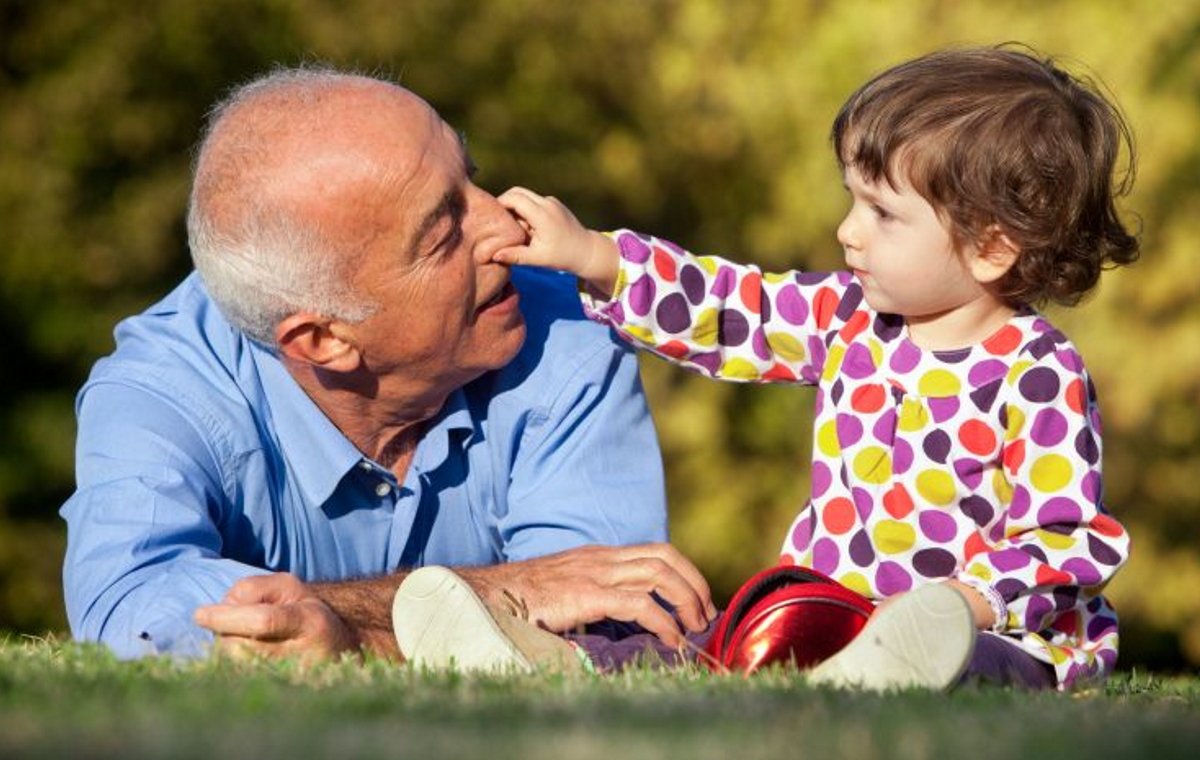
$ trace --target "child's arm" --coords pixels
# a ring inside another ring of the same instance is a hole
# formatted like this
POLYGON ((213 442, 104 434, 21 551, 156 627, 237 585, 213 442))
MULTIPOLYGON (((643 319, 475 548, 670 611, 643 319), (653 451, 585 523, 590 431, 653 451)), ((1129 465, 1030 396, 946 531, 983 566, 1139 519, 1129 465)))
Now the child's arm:
POLYGON ((494 260, 507 264, 522 264, 564 270, 577 276, 601 297, 606 298, 613 292, 619 267, 617 247, 613 240, 598 232, 585 228, 562 203, 552 196, 542 196, 522 187, 513 187, 497 198, 517 219, 529 235, 527 245, 505 248, 494 255, 494 260))

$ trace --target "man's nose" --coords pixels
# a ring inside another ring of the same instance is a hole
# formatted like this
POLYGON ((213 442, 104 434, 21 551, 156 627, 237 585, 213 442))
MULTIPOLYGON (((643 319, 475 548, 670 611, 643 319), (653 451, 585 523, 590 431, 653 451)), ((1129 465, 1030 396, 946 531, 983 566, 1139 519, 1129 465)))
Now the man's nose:
POLYGON ((489 192, 476 186, 472 186, 472 197, 469 206, 476 237, 476 254, 489 262, 493 252, 502 248, 521 244, 526 241, 526 233, 509 211, 489 192))

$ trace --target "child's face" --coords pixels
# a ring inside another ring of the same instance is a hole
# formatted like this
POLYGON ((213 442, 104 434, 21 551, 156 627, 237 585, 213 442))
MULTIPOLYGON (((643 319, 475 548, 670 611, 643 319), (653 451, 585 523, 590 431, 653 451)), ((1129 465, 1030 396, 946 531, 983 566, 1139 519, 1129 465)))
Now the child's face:
POLYGON ((876 311, 901 315, 908 319, 935 319, 988 295, 972 274, 970 263, 976 252, 959 248, 954 243, 949 225, 925 199, 896 171, 897 187, 892 187, 884 177, 877 182, 868 181, 853 166, 847 165, 843 180, 852 198, 852 206, 837 229, 837 237, 843 248, 847 265, 861 282, 867 302, 876 311))

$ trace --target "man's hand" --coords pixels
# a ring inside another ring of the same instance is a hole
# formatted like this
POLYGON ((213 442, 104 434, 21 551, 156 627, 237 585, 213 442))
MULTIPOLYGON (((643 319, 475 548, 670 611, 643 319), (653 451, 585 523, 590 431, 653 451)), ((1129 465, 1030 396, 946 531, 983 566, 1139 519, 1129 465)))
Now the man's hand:
POLYGON ((217 648, 219 652, 238 658, 258 656, 271 658, 293 656, 308 662, 336 657, 343 652, 358 652, 359 646, 356 636, 340 617, 295 576, 286 572, 241 579, 232 586, 221 603, 198 608, 194 614, 195 622, 217 634, 217 648))
POLYGON ((707 582, 693 564, 670 544, 646 544, 620 547, 588 546, 534 559, 491 567, 455 569, 492 608, 502 608, 513 599, 527 612, 529 620, 553 632, 568 632, 580 625, 608 618, 636 622, 674 647, 684 644, 679 622, 690 631, 703 631, 716 614, 707 582), (652 592, 673 606, 678 621, 651 596, 652 592))
POLYGON ((611 298, 619 268, 619 253, 614 241, 602 234, 588 229, 581 225, 569 209, 553 196, 542 196, 523 187, 514 187, 499 196, 498 201, 511 212, 528 234, 529 239, 526 245, 509 247, 496 252, 494 260, 502 263, 539 266, 567 271, 575 275, 585 282, 603 299, 611 298))

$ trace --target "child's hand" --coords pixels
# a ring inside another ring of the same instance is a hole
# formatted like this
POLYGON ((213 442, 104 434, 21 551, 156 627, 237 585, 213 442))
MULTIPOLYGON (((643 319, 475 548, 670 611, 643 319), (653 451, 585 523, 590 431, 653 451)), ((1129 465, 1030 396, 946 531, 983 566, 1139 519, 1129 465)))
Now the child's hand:
POLYGON ((493 260, 507 264, 524 264, 563 270, 573 273, 606 298, 612 293, 619 267, 619 253, 616 245, 610 238, 584 227, 562 203, 552 196, 541 196, 525 188, 514 187, 499 196, 498 201, 511 212, 529 235, 527 245, 504 248, 493 255, 493 260))

